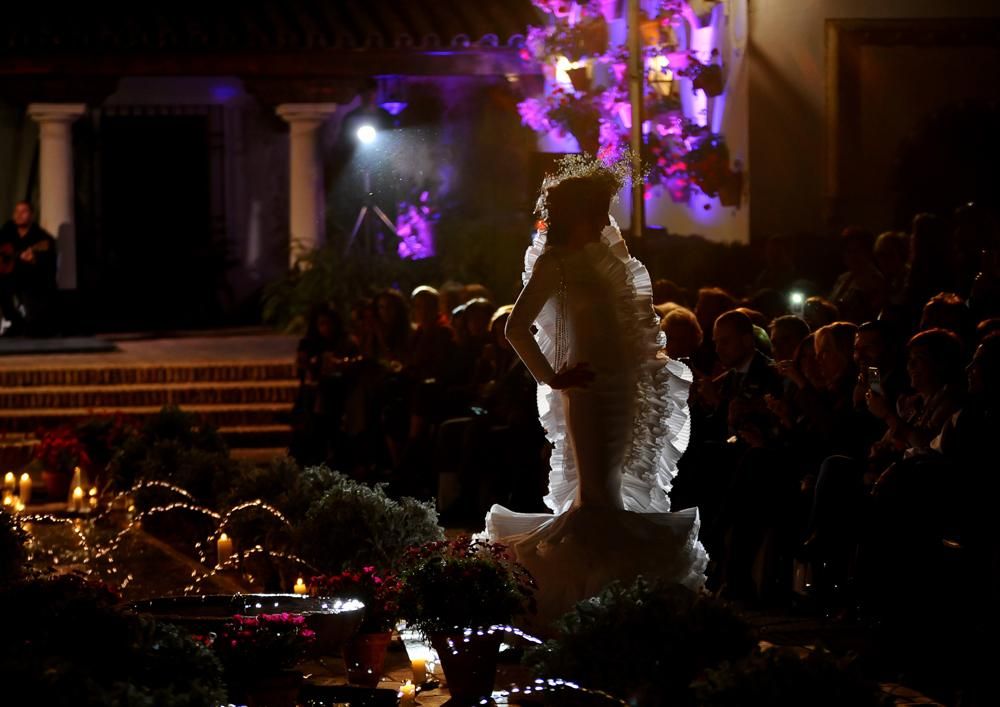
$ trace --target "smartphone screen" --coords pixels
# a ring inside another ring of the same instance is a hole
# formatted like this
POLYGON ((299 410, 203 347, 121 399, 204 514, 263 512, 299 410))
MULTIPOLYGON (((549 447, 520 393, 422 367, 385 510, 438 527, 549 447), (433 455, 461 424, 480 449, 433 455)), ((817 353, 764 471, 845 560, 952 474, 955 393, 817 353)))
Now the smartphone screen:
POLYGON ((868 386, 871 391, 879 395, 884 395, 881 382, 880 372, 877 367, 868 367, 868 386))

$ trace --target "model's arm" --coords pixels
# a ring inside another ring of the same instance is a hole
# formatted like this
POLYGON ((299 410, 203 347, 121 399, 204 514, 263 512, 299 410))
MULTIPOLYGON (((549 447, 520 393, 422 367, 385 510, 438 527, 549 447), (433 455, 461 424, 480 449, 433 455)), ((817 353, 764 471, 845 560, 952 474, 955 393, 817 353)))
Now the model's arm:
POLYGON ((551 296, 555 294, 559 284, 559 267, 551 255, 542 254, 537 259, 530 278, 518 298, 509 316, 505 329, 506 338, 539 384, 549 384, 556 373, 539 347, 531 331, 531 327, 542 308, 551 296))

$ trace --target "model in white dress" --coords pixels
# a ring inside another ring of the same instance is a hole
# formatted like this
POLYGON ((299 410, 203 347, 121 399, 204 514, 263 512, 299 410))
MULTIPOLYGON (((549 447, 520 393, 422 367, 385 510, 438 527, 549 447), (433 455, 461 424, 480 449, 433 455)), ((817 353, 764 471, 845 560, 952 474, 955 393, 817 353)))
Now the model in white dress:
POLYGON ((506 324, 509 341, 539 383, 538 400, 541 421, 552 447, 548 494, 544 499, 552 514, 520 514, 494 504, 485 521, 489 539, 507 544, 538 582, 536 629, 548 625, 579 601, 594 595, 615 579, 631 581, 639 574, 667 579, 695 590, 702 588, 708 558, 698 538, 699 522, 697 508, 671 513, 668 494, 691 431, 687 397, 692 378, 689 368, 662 353, 665 341, 652 306, 652 286, 647 270, 628 251, 614 220, 606 216, 604 231, 583 245, 547 246, 545 231, 540 231, 525 256, 524 288, 506 324), (565 387, 566 379, 590 381, 589 385, 565 387))

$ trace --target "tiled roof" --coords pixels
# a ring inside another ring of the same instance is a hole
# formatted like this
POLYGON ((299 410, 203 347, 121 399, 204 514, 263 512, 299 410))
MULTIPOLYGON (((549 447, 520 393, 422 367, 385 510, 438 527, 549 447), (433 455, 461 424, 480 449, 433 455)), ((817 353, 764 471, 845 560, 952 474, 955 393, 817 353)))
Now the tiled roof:
POLYGON ((540 24, 540 17, 530 0, 244 0, 240 3, 229 0, 143 0, 127 3, 78 2, 73 4, 30 0, 5 6, 0 27, 0 54, 27 55, 90 52, 126 53, 153 50, 177 52, 234 51, 284 51, 302 49, 332 49, 355 50, 403 49, 426 50, 472 47, 519 47, 529 24, 540 24))

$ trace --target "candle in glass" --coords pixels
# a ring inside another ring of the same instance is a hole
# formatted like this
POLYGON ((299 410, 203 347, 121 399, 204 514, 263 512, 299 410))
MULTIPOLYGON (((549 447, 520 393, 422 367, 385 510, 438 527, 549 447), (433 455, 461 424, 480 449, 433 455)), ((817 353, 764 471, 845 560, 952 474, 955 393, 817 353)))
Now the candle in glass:
POLYGON ((307 586, 304 582, 303 578, 299 577, 293 588, 294 593, 298 595, 303 595, 307 594, 308 590, 307 586))
POLYGON ((400 707, 408 707, 416 705, 416 687, 411 681, 406 681, 400 688, 399 697, 400 695, 400 707))
POLYGON ((84 509, 84 492, 82 487, 78 486, 74 488, 72 495, 73 499, 72 504, 72 510, 76 512, 82 512, 84 509))
POLYGON ((8 492, 13 493, 15 490, 15 476, 13 472, 6 472, 4 479, 4 492, 7 493, 8 492))
POLYGON ((19 484, 19 493, 21 502, 26 505, 30 502, 32 488, 32 484, 30 476, 28 473, 22 473, 19 484))
POLYGON ((427 663, 425 657, 418 657, 411 660, 411 664, 413 676, 413 682, 418 685, 423 684, 427 679, 427 663))
POLYGON ((217 543, 218 564, 223 564, 233 555, 233 543, 226 533, 222 533, 219 537, 217 543))

